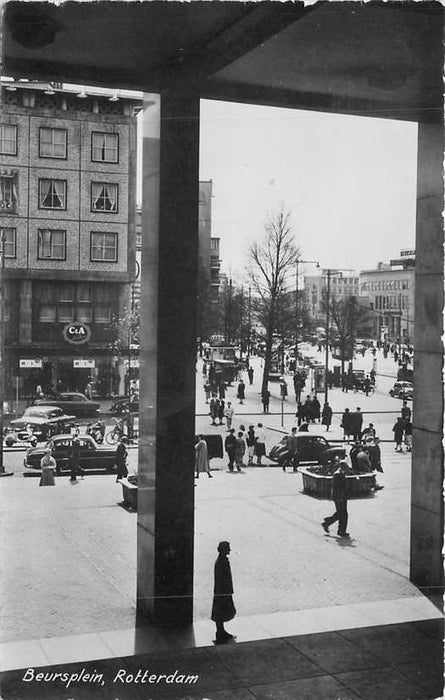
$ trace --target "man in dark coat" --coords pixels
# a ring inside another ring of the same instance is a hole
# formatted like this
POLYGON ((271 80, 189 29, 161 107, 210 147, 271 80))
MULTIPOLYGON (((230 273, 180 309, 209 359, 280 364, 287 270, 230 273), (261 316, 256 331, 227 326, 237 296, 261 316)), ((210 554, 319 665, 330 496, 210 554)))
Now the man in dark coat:
POLYGON ((249 380, 249 384, 252 385, 253 383, 254 371, 252 367, 249 367, 248 372, 247 370, 249 380))
POLYGON ((224 623, 234 618, 236 614, 236 610, 233 601, 233 586, 230 563, 227 557, 230 553, 230 543, 226 541, 221 541, 218 546, 218 556, 215 562, 214 569, 214 595, 211 615, 211 619, 216 623, 216 643, 226 643, 234 637, 230 634, 224 629, 224 623))
POLYGON ((402 442, 405 429, 405 423, 401 416, 397 417, 397 421, 393 427, 395 446, 395 450, 401 452, 403 451, 402 442))
POLYGON ((330 431, 329 430, 332 420, 333 411, 328 402, 327 401, 324 405, 322 413, 322 424, 327 426, 326 427, 326 431, 330 431))
POLYGON ((243 380, 241 379, 238 385, 237 392, 237 397, 239 400, 239 404, 243 404, 245 397, 245 385, 243 380))
POLYGON ((262 395, 263 413, 269 413, 269 411, 270 391, 266 388, 262 393, 262 395))
POLYGON ((116 482, 123 478, 127 477, 128 473, 127 466, 126 467, 127 457, 126 440, 125 436, 122 436, 118 444, 116 449, 115 456, 117 471, 117 475, 116 482))
POLYGON ((333 515, 325 518, 321 524, 325 532, 329 534, 329 526, 338 520, 338 535, 341 537, 349 537, 349 533, 346 532, 348 522, 347 501, 348 496, 347 489, 347 483, 346 474, 348 470, 346 462, 339 462, 337 470, 333 474, 332 488, 331 497, 335 504, 336 510, 333 515))
POLYGON ((346 439, 349 443, 349 438, 353 432, 352 425, 351 414, 349 408, 346 408, 342 416, 341 426, 343 429, 343 434, 344 432, 343 439, 346 439))
POLYGON ((71 482, 77 482, 77 476, 79 473, 83 479, 83 471, 80 467, 80 443, 79 439, 76 435, 72 440, 72 444, 69 455, 70 477, 71 482))
POLYGON ((235 435, 235 431, 232 427, 229 432, 229 434, 226 438, 224 447, 229 459, 228 467, 229 471, 234 472, 234 467, 235 449, 237 444, 235 435))
POLYGON ((360 407, 357 407, 355 413, 351 414, 351 418, 352 436, 355 441, 359 441, 361 438, 362 429, 363 421, 363 415, 361 411, 360 407))

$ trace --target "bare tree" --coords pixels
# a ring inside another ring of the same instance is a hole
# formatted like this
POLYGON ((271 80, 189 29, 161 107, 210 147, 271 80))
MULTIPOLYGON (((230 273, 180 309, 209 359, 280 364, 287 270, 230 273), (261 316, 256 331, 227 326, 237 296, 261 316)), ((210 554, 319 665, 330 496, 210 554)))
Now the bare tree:
POLYGON ((294 268, 299 251, 295 244, 292 230, 290 213, 281 210, 269 218, 265 226, 265 233, 262 241, 252 243, 249 250, 250 258, 249 278, 257 300, 257 315, 265 327, 266 339, 265 359, 262 386, 262 391, 267 389, 272 356, 273 336, 279 330, 278 325, 280 313, 280 305, 285 297, 285 290, 286 280, 290 271, 294 268))
MULTIPOLYGON (((369 309, 359 305, 355 296, 350 296, 345 298, 337 299, 335 297, 330 300, 329 307, 330 315, 335 325, 335 330, 337 332, 341 358, 341 369, 342 377, 344 374, 344 367, 345 357, 352 356, 355 339, 359 330, 365 328, 369 323, 369 309)), ((322 308, 326 309, 326 300, 322 303, 322 308)))

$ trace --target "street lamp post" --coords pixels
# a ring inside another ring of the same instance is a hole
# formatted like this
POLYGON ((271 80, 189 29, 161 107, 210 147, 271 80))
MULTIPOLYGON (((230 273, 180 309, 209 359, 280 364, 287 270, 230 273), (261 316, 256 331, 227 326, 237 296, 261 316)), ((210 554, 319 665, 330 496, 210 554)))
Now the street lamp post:
POLYGON ((247 349, 247 357, 248 361, 250 360, 251 344, 251 287, 249 287, 248 290, 248 326, 247 349))
POLYGON ((328 401, 328 387, 329 365, 329 338, 330 330, 329 326, 330 322, 330 283, 331 269, 327 269, 327 292, 326 315, 326 320, 325 361, 325 384, 324 399, 326 404, 328 401))

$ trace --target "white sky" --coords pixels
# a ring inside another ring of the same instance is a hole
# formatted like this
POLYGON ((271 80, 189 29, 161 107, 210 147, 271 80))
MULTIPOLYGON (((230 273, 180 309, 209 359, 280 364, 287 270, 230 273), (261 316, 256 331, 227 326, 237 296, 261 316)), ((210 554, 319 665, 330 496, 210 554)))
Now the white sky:
MULTIPOLYGON (((304 259, 319 261, 322 267, 346 267, 358 270, 373 268, 377 262, 397 257, 402 247, 415 247, 415 225, 417 148, 417 124, 409 122, 384 120, 211 101, 201 101, 201 141, 200 180, 213 179, 212 236, 220 237, 222 266, 226 272, 242 272, 246 264, 248 241, 263 235, 266 218, 282 206, 291 212, 296 242, 304 259)), ((315 268, 307 266, 305 271, 310 275, 315 268)))
MULTIPOLYGON (((203 100, 201 108, 200 180, 213 180, 212 236, 221 238, 222 271, 231 272, 240 283, 247 263, 248 242, 262 236, 266 219, 282 206, 291 212, 295 238, 303 259, 319 261, 322 267, 350 268, 357 270, 373 268, 378 261, 389 262, 404 247, 415 248, 415 226, 417 149, 417 124, 410 122, 375 119, 203 100)), ((314 267, 305 266, 301 275, 314 273, 314 267)))

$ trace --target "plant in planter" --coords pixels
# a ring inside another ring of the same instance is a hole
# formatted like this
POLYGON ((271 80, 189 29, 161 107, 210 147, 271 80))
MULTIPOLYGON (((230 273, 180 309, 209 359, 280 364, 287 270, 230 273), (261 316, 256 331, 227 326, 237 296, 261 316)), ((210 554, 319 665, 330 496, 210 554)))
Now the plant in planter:
POLYGON ((129 474, 125 479, 121 479, 120 481, 122 488, 124 504, 127 508, 137 511, 137 500, 138 482, 138 478, 137 474, 129 474))
MULTIPOLYGON (((330 498, 331 494, 333 475, 337 468, 336 464, 314 466, 305 468, 301 467, 299 469, 303 477, 303 486, 304 492, 320 497, 330 498)), ((346 477, 348 481, 350 497, 366 495, 376 486, 376 479, 375 472, 366 472, 350 468, 347 473, 346 477)))

